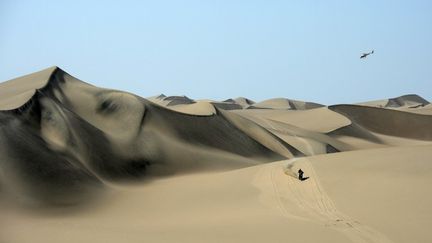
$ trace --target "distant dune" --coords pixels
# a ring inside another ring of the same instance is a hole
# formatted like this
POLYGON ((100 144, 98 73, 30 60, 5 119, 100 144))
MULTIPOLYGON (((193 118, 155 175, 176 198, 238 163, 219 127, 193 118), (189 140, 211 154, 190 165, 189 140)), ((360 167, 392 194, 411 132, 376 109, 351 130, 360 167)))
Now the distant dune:
POLYGON ((323 105, 311 102, 307 102, 289 99, 281 98, 274 98, 276 99, 271 99, 259 102, 248 107, 251 109, 255 108, 268 109, 281 109, 300 110, 304 110, 322 107, 325 105, 323 105))
POLYGON ((432 242, 428 228, 432 223, 431 190, 432 106, 426 99, 414 94, 353 105, 333 105, 328 107, 313 102, 279 98, 258 102, 242 97, 223 100, 195 100, 186 96, 168 96, 161 94, 146 99, 127 92, 100 88, 79 80, 56 66, 0 84, 0 242, 292 242, 432 242), (301 182, 297 177, 300 168, 308 179, 301 182))
POLYGON ((405 95, 393 98, 381 100, 380 100, 358 103, 358 105, 361 105, 384 108, 382 107, 389 108, 398 108, 406 106, 407 107, 416 108, 420 106, 425 106, 430 104, 430 102, 419 96, 414 94, 408 94, 410 95, 405 95))

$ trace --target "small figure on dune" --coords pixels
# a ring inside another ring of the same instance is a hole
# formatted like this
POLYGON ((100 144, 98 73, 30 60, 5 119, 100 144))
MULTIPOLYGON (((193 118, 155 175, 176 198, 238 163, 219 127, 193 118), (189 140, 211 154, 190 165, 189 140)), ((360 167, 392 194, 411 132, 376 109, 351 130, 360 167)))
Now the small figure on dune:
POLYGON ((360 57, 360 59, 366 58, 367 56, 374 53, 374 50, 370 51, 372 52, 367 53, 363 53, 360 57))
POLYGON ((299 177, 298 175, 299 180, 303 181, 308 179, 310 177, 303 177, 304 172, 300 169, 298 171, 299 177))

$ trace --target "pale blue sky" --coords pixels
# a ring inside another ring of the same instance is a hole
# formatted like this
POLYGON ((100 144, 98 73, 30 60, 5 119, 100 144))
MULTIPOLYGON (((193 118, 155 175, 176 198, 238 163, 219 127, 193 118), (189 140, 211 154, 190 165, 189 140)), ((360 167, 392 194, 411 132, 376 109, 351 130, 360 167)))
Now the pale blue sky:
POLYGON ((284 97, 328 104, 356 102, 397 96, 409 93, 416 93, 427 99, 432 100, 432 1, 370 1, 366 0, 350 1, 234 1, 64 1, 28 1, 0 0, 0 82, 54 65, 85 81, 99 86, 129 91, 145 97, 163 93, 167 95, 186 95, 194 99, 207 98, 219 100, 243 95, 257 101, 277 97, 284 97), (365 60, 358 59, 361 53, 374 49, 376 53, 365 60))

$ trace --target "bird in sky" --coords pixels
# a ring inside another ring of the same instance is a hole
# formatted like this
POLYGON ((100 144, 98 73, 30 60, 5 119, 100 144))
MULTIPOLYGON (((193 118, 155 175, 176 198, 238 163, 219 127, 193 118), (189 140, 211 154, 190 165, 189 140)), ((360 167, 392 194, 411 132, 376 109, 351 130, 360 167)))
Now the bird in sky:
POLYGON ((374 53, 374 50, 370 51, 372 52, 367 53, 363 53, 360 57, 360 59, 366 58, 367 56, 374 53))

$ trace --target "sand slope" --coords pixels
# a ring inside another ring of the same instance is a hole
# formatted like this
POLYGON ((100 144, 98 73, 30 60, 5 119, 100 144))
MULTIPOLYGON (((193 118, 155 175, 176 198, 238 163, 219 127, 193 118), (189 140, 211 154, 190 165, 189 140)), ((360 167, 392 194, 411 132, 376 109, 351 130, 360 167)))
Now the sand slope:
POLYGON ((418 146, 403 148, 391 148, 333 154, 280 162, 216 174, 195 174, 155 181, 148 186, 114 186, 110 195, 106 196, 104 204, 65 214, 60 218, 56 215, 44 216, 12 210, 5 214, 10 223, 1 228, 6 232, 8 242, 25 242, 29 240, 45 239, 48 232, 52 241, 72 242, 76 241, 93 242, 140 242, 143 238, 156 242, 206 242, 281 242, 287 239, 296 242, 408 242, 414 239, 418 242, 428 242, 431 237, 427 226, 432 220, 429 206, 431 202, 430 188, 432 168, 429 160, 432 146, 418 146), (291 176, 298 168, 302 168, 311 179, 302 182, 291 176), (17 234, 23 230, 32 234, 17 234))
MULTIPOLYGON (((77 203, 72 199, 88 193, 88 182, 93 181, 97 184, 104 181, 133 180, 146 177, 191 171, 199 168, 225 170, 285 158, 246 134, 223 116, 215 113, 204 115, 191 115, 170 110, 128 93, 98 88, 76 79, 58 68, 50 69, 49 80, 25 102, 18 100, 13 105, 17 108, 1 111, 0 116, 1 169, 8 172, 0 179, 6 184, 19 185, 19 190, 9 190, 24 201, 31 201, 35 200, 39 203, 77 203), (60 175, 66 172, 68 176, 60 175)), ((26 82, 40 82, 40 74, 26 76, 26 82)), ((4 92, 8 92, 9 85, 4 92)))
POLYGON ((398 147, 360 151, 323 156, 319 156, 309 159, 329 196, 340 210, 359 221, 368 225, 386 235, 394 242, 429 242, 432 235, 426 225, 430 225, 432 212, 431 206, 432 201, 430 185, 432 177, 432 166, 431 162, 432 154, 431 145, 417 146, 398 147))
POLYGON ((256 103, 246 98, 229 99, 224 101, 194 100, 184 96, 156 96, 145 99, 130 93, 96 87, 74 77, 57 67, 53 67, 0 84, 0 242, 318 242, 431 242, 432 236, 428 231, 432 222, 430 181, 432 170, 432 123, 429 102, 419 96, 411 95, 356 105, 336 105, 328 107, 313 103, 281 98, 256 103), (296 171, 301 168, 310 179, 303 181, 298 180, 296 171))

